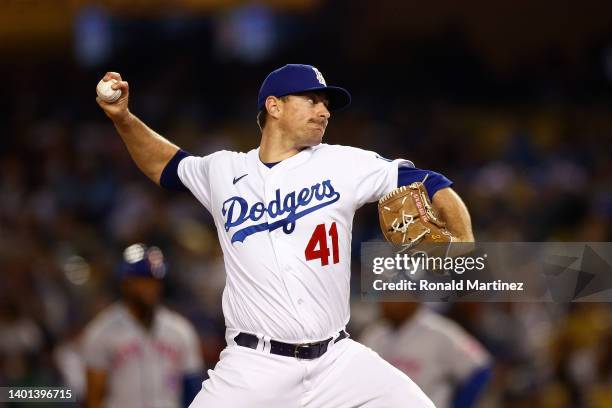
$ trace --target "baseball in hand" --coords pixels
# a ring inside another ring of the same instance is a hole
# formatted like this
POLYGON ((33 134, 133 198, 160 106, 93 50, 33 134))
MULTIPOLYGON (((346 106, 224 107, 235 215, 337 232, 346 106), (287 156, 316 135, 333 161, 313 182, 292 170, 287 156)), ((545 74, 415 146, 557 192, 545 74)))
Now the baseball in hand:
POLYGON ((96 88, 97 95, 105 102, 109 103, 113 103, 118 100, 122 93, 120 89, 112 89, 111 85, 118 82, 114 78, 107 81, 101 80, 98 84, 96 88))

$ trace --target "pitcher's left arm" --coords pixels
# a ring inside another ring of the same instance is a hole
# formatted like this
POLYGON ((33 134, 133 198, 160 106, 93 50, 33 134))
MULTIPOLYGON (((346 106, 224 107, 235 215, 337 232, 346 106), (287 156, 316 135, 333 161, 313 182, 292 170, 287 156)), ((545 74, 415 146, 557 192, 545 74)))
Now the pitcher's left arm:
POLYGON ((471 222, 471 218, 467 207, 459 195, 450 187, 446 187, 437 191, 432 198, 432 204, 437 210, 441 218, 446 224, 447 228, 458 242, 474 242, 474 237, 471 222))

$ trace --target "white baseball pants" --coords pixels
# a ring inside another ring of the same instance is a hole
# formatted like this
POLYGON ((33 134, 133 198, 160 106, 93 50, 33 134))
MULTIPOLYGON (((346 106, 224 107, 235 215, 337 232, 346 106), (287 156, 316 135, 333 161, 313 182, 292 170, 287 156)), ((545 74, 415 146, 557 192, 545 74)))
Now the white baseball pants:
POLYGON ((341 408, 345 407, 390 408, 399 407, 422 408, 436 408, 430 399, 403 373, 389 364, 374 351, 348 338, 329 345, 328 351, 318 359, 307 360, 277 355, 231 344, 222 351, 219 361, 213 370, 208 371, 209 377, 189 408, 245 408, 341 408))

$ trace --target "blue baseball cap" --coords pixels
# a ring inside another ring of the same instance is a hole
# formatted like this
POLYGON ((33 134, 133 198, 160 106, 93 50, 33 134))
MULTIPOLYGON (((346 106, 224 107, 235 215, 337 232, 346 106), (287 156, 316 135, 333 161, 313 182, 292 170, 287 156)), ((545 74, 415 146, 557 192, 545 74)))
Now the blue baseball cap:
POLYGON ((268 96, 274 96, 278 97, 310 91, 323 91, 328 97, 330 110, 339 110, 349 105, 351 101, 351 95, 346 89, 334 86, 327 86, 322 74, 318 69, 311 65, 295 64, 288 64, 273 71, 266 77, 261 86, 258 97, 258 110, 265 110, 265 102, 268 96))
POLYGON ((148 247, 140 242, 127 247, 123 253, 123 259, 118 267, 118 272, 120 279, 124 279, 132 277, 142 277, 158 279, 162 279, 166 274, 166 265, 164 261, 164 257, 162 251, 158 248, 154 246, 148 247))

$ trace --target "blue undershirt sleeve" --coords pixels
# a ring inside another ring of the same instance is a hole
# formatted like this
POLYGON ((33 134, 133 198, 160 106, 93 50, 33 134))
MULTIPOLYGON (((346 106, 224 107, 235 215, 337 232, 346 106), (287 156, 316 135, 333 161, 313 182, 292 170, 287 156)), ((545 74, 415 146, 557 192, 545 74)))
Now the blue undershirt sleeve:
POLYGON ((442 174, 430 170, 426 170, 402 166, 398 168, 398 187, 410 184, 414 182, 421 181, 427 176, 424 184, 429 196, 432 200, 435 193, 442 188, 449 187, 454 183, 442 174))
POLYGON ((492 376, 492 367, 488 365, 477 370, 462 384, 458 387, 454 395, 452 406, 452 408, 469 408, 473 406, 481 393, 492 376))
POLYGON ((164 188, 169 190, 182 191, 188 191, 187 187, 183 184, 178 174, 178 166, 181 160, 186 157, 190 156, 192 155, 183 150, 179 149, 166 165, 163 171, 160 178, 160 186, 164 188))
POLYGON ((188 407, 191 403, 202 387, 202 376, 198 374, 190 374, 184 376, 182 381, 183 389, 183 406, 188 407))

